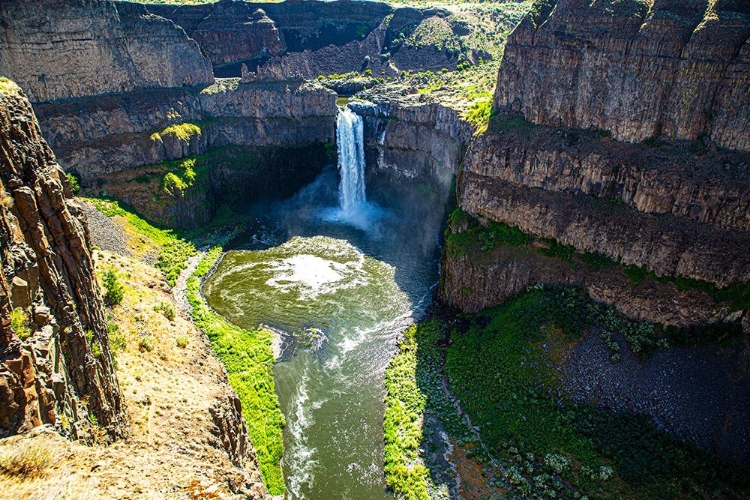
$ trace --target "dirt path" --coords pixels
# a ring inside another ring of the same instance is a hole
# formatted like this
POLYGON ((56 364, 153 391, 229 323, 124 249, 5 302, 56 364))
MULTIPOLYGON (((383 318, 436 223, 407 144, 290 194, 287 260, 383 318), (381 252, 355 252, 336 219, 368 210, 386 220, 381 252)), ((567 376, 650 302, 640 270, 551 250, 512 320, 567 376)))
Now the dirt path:
POLYGON ((199 251, 198 253, 187 260, 187 266, 181 273, 172 289, 172 294, 179 309, 189 316, 192 311, 192 307, 187 299, 187 281, 193 273, 206 253, 203 251, 199 251))

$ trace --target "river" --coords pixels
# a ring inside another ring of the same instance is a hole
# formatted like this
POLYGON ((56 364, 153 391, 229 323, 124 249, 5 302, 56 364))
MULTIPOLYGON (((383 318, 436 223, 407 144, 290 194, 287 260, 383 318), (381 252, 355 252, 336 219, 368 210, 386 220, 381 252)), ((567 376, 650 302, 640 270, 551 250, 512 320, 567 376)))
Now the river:
POLYGON ((203 288, 207 300, 215 310, 237 324, 249 328, 264 323, 284 339, 284 354, 275 367, 276 388, 285 417, 283 466, 289 499, 330 500, 338 499, 371 500, 390 498, 385 489, 383 470, 383 372, 393 354, 400 333, 429 307, 438 278, 439 257, 438 238, 444 216, 442 202, 424 195, 418 206, 396 196, 378 205, 364 199, 364 159, 361 149, 361 125, 355 116, 344 126, 339 118, 339 172, 331 168, 291 200, 249 207, 254 221, 232 247, 203 288))

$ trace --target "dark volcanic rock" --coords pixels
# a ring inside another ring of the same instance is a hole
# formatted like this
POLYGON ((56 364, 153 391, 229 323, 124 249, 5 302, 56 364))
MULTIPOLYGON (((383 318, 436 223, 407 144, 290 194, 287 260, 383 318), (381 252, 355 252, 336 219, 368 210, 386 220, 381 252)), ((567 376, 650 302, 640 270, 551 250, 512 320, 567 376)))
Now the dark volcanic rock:
POLYGON ((148 14, 142 5, 96 0, 4 0, 0 4, 0 24, 3 28, 3 35, 0 39, 0 73, 14 80, 28 93, 31 100, 37 102, 74 97, 126 91, 142 88, 191 86, 213 83, 213 75, 210 61, 202 55, 198 44, 187 37, 183 29, 163 18, 148 14))
POLYGON ((16 86, 3 82, 0 91, 0 180, 0 257, 3 263, 0 278, 0 436, 21 432, 42 424, 51 424, 72 437, 92 441, 99 425, 112 438, 125 435, 128 430, 111 359, 103 304, 95 277, 85 216, 73 198, 63 172, 43 139, 29 102, 16 86), (10 323, 11 310, 16 317, 29 318, 22 327, 10 323))
POLYGON ((559 0, 547 15, 528 15, 511 35, 506 46, 495 95, 495 107, 522 113, 527 120, 541 124, 610 130, 615 138, 630 141, 640 141, 653 136, 694 140, 705 134, 722 146, 750 151, 750 95, 746 91, 750 82, 750 9, 747 2, 718 1, 711 9, 708 0, 657 0, 652 8, 636 0, 591 2, 587 0, 559 0))

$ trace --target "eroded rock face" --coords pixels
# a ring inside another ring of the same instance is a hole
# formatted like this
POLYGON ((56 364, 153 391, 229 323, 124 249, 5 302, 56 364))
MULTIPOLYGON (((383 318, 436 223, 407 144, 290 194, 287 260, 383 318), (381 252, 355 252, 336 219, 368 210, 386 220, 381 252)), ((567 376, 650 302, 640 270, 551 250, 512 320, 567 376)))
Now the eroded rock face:
POLYGON ((610 130, 614 138, 637 142, 653 136, 694 140, 705 134, 721 146, 742 150, 750 150, 750 95, 746 92, 750 79, 750 5, 746 2, 719 0, 709 8, 709 0, 655 0, 653 7, 636 0, 591 2, 587 0, 557 0, 554 9, 527 16, 508 39, 495 93, 495 107, 522 113, 527 120, 541 124, 610 130))
POLYGON ((170 19, 183 28, 190 37, 198 42, 215 67, 266 57, 280 55, 286 47, 274 21, 268 17, 263 9, 266 5, 243 2, 221 1, 220 2, 177 8, 173 5, 147 5, 148 12, 170 19))
POLYGON ((24 431, 43 424, 52 424, 68 436, 89 441, 101 438, 101 429, 110 438, 125 436, 127 428, 111 358, 103 304, 95 278, 85 217, 73 198, 64 174, 42 136, 28 100, 14 84, 4 83, 0 93, 0 195, 0 257, 2 261, 0 280, 0 436, 24 431))
POLYGON ((0 5, 0 22, 4 33, 0 41, 0 73, 15 80, 28 94, 31 101, 38 102, 146 88, 206 85, 213 83, 212 64, 202 53, 197 43, 186 35, 184 30, 168 20, 148 13, 142 5, 96 0, 4 0, 0 5))
MULTIPOLYGON (((660 276, 679 276, 712 282, 720 287, 750 280, 750 212, 748 98, 748 74, 747 56, 750 21, 745 3, 719 1, 710 9, 707 1, 656 1, 651 9, 645 2, 558 0, 543 8, 533 9, 510 36, 500 69, 489 131, 473 140, 466 154, 457 192, 460 206, 468 213, 520 228, 523 232, 574 247, 579 252, 595 252, 623 264, 640 266, 660 276), (664 141, 631 144, 652 137, 661 137, 664 141)), ((747 321, 747 312, 732 312, 696 290, 686 291, 652 281, 636 286, 624 277, 571 266, 564 261, 506 247, 486 256, 445 253, 441 300, 462 309, 474 311, 496 305, 534 283, 578 285, 586 287, 594 299, 613 304, 629 317, 678 326, 728 321, 747 321)))
POLYGON ((43 104, 36 107, 43 133, 58 156, 61 165, 67 170, 73 170, 85 180, 139 166, 201 154, 212 148, 228 145, 289 147, 320 142, 332 142, 335 134, 336 94, 316 84, 298 82, 239 84, 235 83, 217 84, 204 91, 173 89, 133 92, 125 95, 109 96, 43 104), (201 131, 182 137, 162 131, 172 125, 180 125, 189 122, 195 124, 201 131))
POLYGON ((749 154, 704 148, 703 143, 667 145, 657 148, 638 146, 602 138, 598 134, 572 129, 560 129, 524 124, 512 126, 506 124, 502 129, 489 132, 476 138, 467 152, 465 171, 517 185, 557 192, 575 192, 628 205, 641 212, 656 214, 669 214, 725 228, 750 229, 750 181, 746 174, 750 161, 749 154))
POLYGON ((364 118, 366 151, 368 155, 368 166, 373 174, 393 173, 389 181, 428 182, 441 191, 449 189, 473 132, 471 125, 461 116, 461 111, 443 103, 430 101, 407 87, 394 86, 388 89, 380 88, 362 92, 357 95, 369 101, 352 101, 348 106, 364 118))

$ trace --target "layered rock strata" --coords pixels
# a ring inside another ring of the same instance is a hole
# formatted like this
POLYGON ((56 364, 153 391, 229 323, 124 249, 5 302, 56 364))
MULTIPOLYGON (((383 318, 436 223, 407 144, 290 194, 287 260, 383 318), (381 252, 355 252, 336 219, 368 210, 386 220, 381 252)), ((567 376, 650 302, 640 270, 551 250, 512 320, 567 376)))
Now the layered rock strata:
POLYGON ((41 102, 67 98, 127 91, 144 88, 193 86, 213 83, 211 63, 202 53, 197 43, 188 37, 183 29, 166 19, 149 14, 142 5, 96 0, 5 0, 0 5, 0 22, 4 33, 0 40, 0 73, 15 80, 28 94, 31 102, 41 102))
MULTIPOLYGON (((746 176, 749 166, 746 96, 737 94, 737 88, 746 89, 750 68, 746 63, 750 23, 747 9, 738 2, 684 2, 656 1, 651 9, 641 2, 591 2, 560 0, 537 6, 511 34, 499 72, 494 102, 495 115, 487 132, 471 141, 457 185, 459 206, 471 214, 519 228, 527 234, 573 247, 578 254, 595 253, 619 264, 637 266, 660 277, 692 278, 721 288, 750 281, 750 187, 746 176)), ((603 271, 507 246, 483 256, 446 252, 443 265, 444 277, 440 293, 444 302, 471 312, 495 305, 535 283, 584 285, 595 299, 610 303, 629 316, 669 325, 684 326, 727 321, 741 321, 747 330, 747 313, 717 302, 698 288, 680 287, 653 279, 635 285, 621 272, 603 271)))
POLYGON ((470 123, 462 117, 461 110, 439 102, 429 100, 407 88, 393 87, 388 89, 376 89, 360 92, 358 96, 368 101, 352 101, 349 106, 364 118, 366 151, 372 174, 392 173, 391 182, 410 181, 427 181, 440 190, 448 190, 473 134, 473 129, 470 123))
POLYGON ((0 257, 3 263, 0 278, 0 436, 21 432, 43 424, 51 424, 66 435, 87 441, 124 436, 128 432, 108 342, 108 330, 101 297, 95 277, 85 216, 73 198, 64 174, 42 136, 29 102, 18 87, 6 80, 0 82, 0 180, 0 257))
POLYGON ((657 136, 673 139, 695 140, 705 134, 722 147, 750 150, 750 95, 746 92, 750 79, 750 8, 747 2, 732 0, 656 0, 653 5, 635 0, 616 1, 556 0, 553 8, 544 9, 526 17, 508 39, 495 95, 495 107, 520 112, 529 121, 540 124, 609 130, 614 138, 634 142, 657 136))
POLYGON ((333 140, 336 109, 336 94, 316 84, 298 82, 239 84, 237 80, 229 80, 201 89, 164 89, 46 104, 36 106, 42 129, 64 168, 73 170, 85 180, 133 167, 202 154, 212 148, 229 145, 287 147, 333 140))

